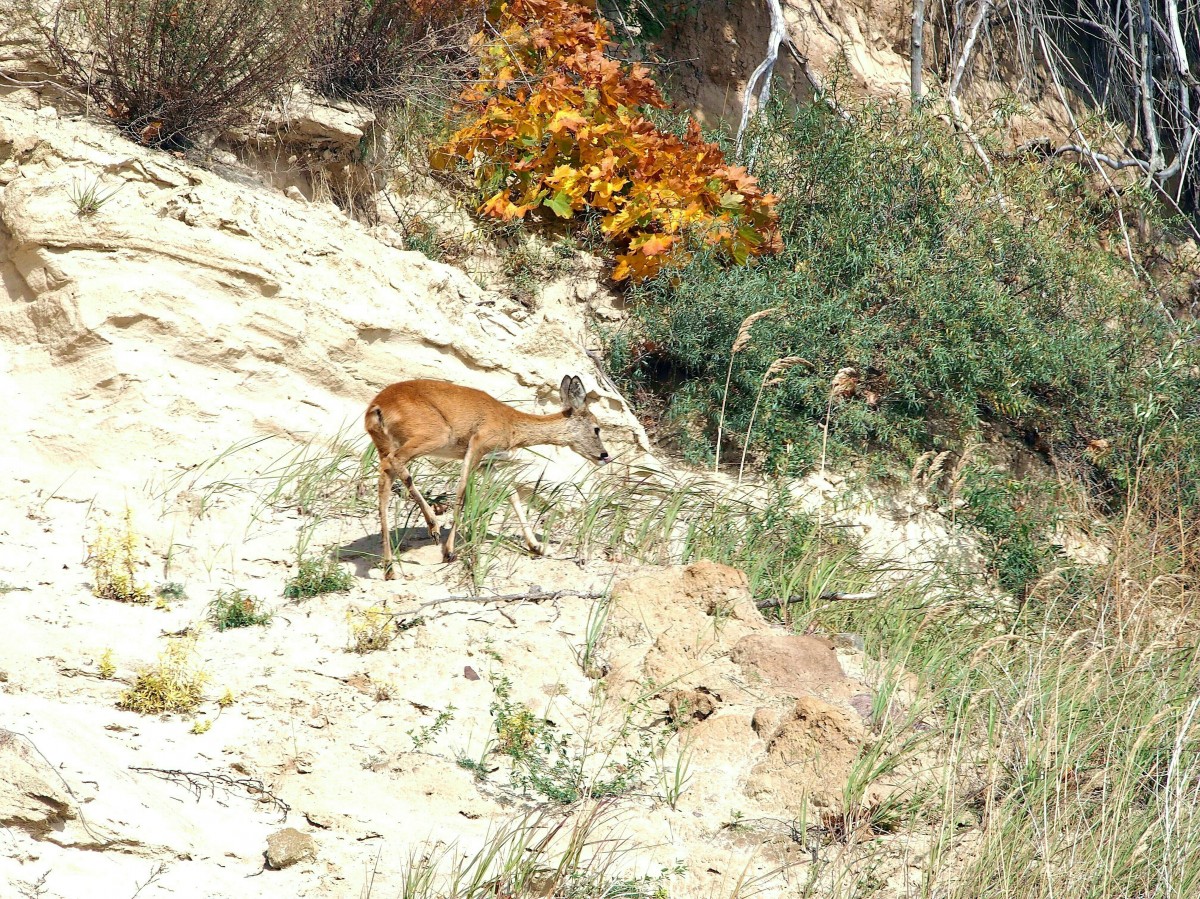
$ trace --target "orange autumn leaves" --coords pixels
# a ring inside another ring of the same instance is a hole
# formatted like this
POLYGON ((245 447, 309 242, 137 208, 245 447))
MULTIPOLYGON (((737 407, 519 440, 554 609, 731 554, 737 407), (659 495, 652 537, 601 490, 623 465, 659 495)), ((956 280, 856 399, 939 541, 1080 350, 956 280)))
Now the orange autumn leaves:
POLYGON ((639 110, 666 106, 644 68, 625 65, 604 55, 611 43, 609 27, 597 17, 592 0, 506 0, 490 9, 488 37, 477 36, 481 57, 479 81, 461 95, 466 122, 435 155, 435 163, 448 164, 456 157, 473 162, 478 183, 489 195, 479 212, 507 222, 542 209, 564 221, 590 209, 599 212, 601 232, 620 249, 612 278, 638 280, 655 274, 664 264, 686 260, 688 234, 719 248, 736 263, 779 247, 773 196, 765 194, 745 169, 726 165, 719 147, 703 141, 694 120, 682 138, 660 131, 639 110))

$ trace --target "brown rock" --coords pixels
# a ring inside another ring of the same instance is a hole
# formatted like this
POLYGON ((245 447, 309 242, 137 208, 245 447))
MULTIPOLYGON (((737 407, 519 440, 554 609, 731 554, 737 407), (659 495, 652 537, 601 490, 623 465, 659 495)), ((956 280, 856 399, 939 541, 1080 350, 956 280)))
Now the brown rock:
POLYGON ((780 804, 791 812, 798 813, 807 797, 816 807, 836 807, 840 802, 854 762, 858 755, 865 736, 861 722, 852 714, 813 697, 801 697, 768 740, 766 759, 754 768, 747 786, 747 794, 764 801, 780 804))
POLYGON ((745 574, 736 568, 704 560, 687 566, 683 571, 681 584, 685 597, 704 611, 708 615, 735 619, 753 627, 766 627, 763 617, 754 604, 745 574))
POLYGON ((752 719, 752 726, 756 734, 765 739, 772 735, 778 727, 780 719, 780 714, 779 710, 767 707, 756 709, 752 719))
POLYGON ((270 835, 267 839, 266 857, 268 866, 279 871, 303 860, 315 860, 317 853, 317 845, 313 837, 294 828, 285 828, 270 835))
POLYGON ((701 687, 695 690, 678 690, 670 692, 666 697, 671 721, 677 725, 685 724, 694 721, 701 721, 711 716, 716 709, 720 697, 714 694, 706 688, 701 687))
POLYGON ((789 694, 798 696, 811 693, 814 688, 843 680, 845 676, 832 645, 829 641, 809 636, 769 634, 751 634, 742 638, 733 648, 730 656, 746 673, 755 672, 770 685, 789 694))

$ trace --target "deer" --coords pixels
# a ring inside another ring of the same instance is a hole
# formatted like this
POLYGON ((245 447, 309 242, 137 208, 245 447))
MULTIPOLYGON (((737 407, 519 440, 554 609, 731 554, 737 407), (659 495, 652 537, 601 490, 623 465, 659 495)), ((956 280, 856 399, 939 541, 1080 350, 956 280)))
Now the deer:
MULTIPOLYGON (((380 469, 378 489, 379 514, 383 548, 382 560, 385 580, 395 579, 394 562, 388 523, 388 506, 395 480, 399 479, 423 515, 432 539, 439 539, 438 523, 430 505, 415 486, 408 465, 420 456, 463 460, 455 494, 452 523, 441 545, 443 562, 455 561, 454 545, 469 477, 483 457, 491 453, 543 445, 564 446, 602 466, 611 460, 601 440, 599 423, 589 410, 585 386, 579 377, 567 374, 560 383, 561 411, 545 415, 528 414, 501 402, 482 391, 445 381, 423 379, 397 382, 381 390, 368 405, 363 424, 377 450, 380 469)), ((508 496, 530 551, 544 556, 546 547, 533 535, 524 509, 515 490, 508 496)))

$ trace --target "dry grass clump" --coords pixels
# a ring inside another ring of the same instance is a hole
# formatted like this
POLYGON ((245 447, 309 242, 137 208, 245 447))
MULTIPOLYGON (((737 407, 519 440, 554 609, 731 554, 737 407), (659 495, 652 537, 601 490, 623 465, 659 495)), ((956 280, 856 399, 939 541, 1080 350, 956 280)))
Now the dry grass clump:
POLYGON ((171 0, 81 0, 56 5, 51 22, 41 30, 66 79, 88 103, 116 124, 124 134, 143 145, 172 149, 187 148, 204 135, 214 135, 248 116, 253 108, 269 100, 299 79, 308 62, 315 31, 322 26, 321 7, 311 0, 209 0, 200 3, 171 0))
POLYGON ((93 593, 98 597, 124 602, 143 603, 151 601, 151 590, 137 580, 137 570, 141 564, 138 555, 139 538, 133 523, 132 512, 126 509, 123 530, 114 531, 102 525, 98 526, 96 536, 88 547, 87 563, 93 574, 93 593))
POLYGON ((123 693, 118 702, 118 708, 143 714, 188 713, 196 709, 203 697, 203 688, 209 677, 194 660, 194 641, 177 640, 171 642, 160 656, 156 664, 141 671, 130 688, 123 693))

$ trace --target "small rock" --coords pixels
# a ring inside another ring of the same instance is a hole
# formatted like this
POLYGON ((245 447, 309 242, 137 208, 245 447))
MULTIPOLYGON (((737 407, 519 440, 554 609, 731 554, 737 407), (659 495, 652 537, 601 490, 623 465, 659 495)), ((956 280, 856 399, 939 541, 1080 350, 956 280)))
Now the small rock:
POLYGON ((672 722, 677 725, 684 724, 693 721, 702 721, 711 716, 717 708, 717 698, 705 688, 694 690, 676 690, 667 695, 669 714, 672 722))
POLYGON ((753 716, 751 725, 756 734, 765 739, 774 733, 779 724, 781 716, 778 709, 763 707, 756 710, 753 716))
POLYGON ((281 870, 303 860, 315 860, 317 853, 317 845, 313 837, 294 828, 285 828, 267 837, 266 859, 269 867, 276 870, 281 870))
POLYGON ((833 647, 829 641, 809 636, 769 634, 752 634, 744 637, 733 647, 730 658, 744 670, 755 672, 777 689, 794 696, 810 693, 815 687, 844 680, 845 676, 833 647))
POLYGON ((39 119, 48 120, 53 120, 58 118, 58 112, 54 107, 48 106, 37 109, 36 115, 39 119))
POLYGON ((307 199, 301 191, 296 185, 290 185, 284 192, 287 197, 295 201, 303 203, 307 203, 307 199))

